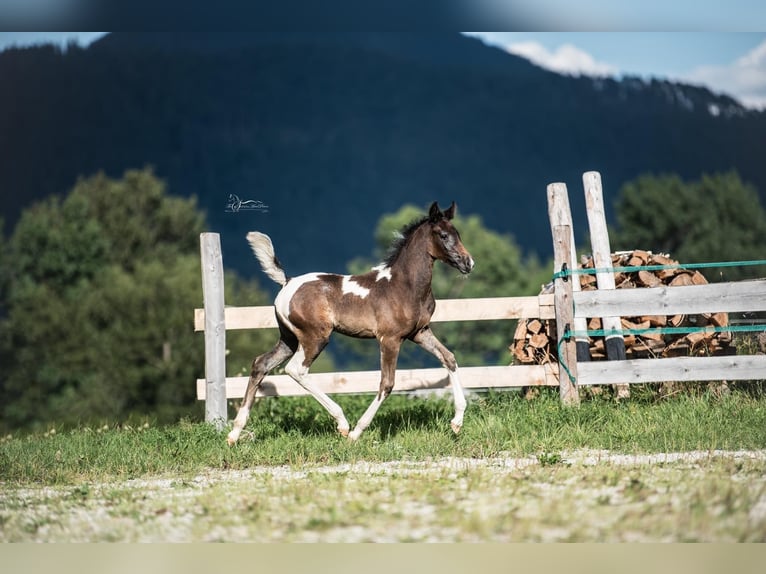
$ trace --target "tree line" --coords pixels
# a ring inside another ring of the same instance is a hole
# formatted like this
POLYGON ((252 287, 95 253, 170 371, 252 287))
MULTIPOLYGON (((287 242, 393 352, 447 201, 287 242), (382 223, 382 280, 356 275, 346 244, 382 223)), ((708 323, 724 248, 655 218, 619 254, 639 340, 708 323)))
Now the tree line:
MULTIPOLYGON (((192 309, 202 306, 199 235, 206 227, 205 216, 194 200, 173 196, 150 169, 128 171, 118 180, 101 174, 79 179, 67 194, 48 198, 27 208, 9 235, 0 227, 0 426, 4 431, 56 424, 74 425, 150 418, 159 423, 173 422, 182 417, 201 418, 203 410, 195 398, 194 380, 204 373, 204 338, 192 328, 192 309)), ((755 189, 732 172, 702 176, 698 181, 684 181, 673 175, 646 175, 624 185, 615 201, 617 225, 611 232, 612 249, 642 249, 665 252, 684 263, 760 259, 766 251, 766 214, 755 189)), ((437 262, 432 287, 437 298, 535 295, 550 278, 553 264, 523 253, 512 235, 491 231, 477 215, 461 213, 458 206, 457 227, 477 263, 474 272, 466 278, 437 262)), ((508 363, 513 324, 506 321, 434 325, 435 332, 455 353, 461 365, 508 363)), ((247 374, 253 357, 272 347, 276 334, 270 331, 227 331, 228 375, 247 374)), ((377 345, 338 336, 315 370, 378 367, 377 345)), ((407 205, 380 218, 375 230, 375 252, 348 263, 349 272, 362 272, 381 260, 396 231, 423 213, 422 207, 407 205)), ((225 273, 225 298, 228 305, 270 305, 264 282, 225 273)), ((400 367, 430 366, 433 361, 413 345, 403 346, 400 367)), ((733 280, 763 275, 763 268, 726 269, 724 279, 733 280)))

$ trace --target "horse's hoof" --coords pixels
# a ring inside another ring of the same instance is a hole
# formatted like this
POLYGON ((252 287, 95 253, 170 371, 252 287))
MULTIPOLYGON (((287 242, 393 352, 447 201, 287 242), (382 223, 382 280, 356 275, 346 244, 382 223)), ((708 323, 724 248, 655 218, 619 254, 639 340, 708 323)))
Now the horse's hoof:
POLYGON ((361 434, 361 431, 359 431, 355 430, 347 434, 347 438, 348 438, 350 442, 356 442, 359 438, 361 434))
POLYGON ((233 434, 229 434, 227 437, 227 443, 229 447, 233 446, 237 443, 238 437, 235 437, 231 435, 233 434))
POLYGON ((338 429, 338 432, 345 438, 349 436, 349 429, 347 428, 343 428, 345 429, 338 429))
POLYGON ((459 433, 462 427, 462 424, 456 424, 455 422, 451 422, 450 425, 454 433, 457 434, 459 433))

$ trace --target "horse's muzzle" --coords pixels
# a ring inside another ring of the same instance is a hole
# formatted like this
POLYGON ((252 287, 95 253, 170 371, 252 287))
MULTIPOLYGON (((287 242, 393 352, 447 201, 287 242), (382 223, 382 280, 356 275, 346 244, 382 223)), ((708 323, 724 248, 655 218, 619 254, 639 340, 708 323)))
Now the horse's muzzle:
POLYGON ((474 266, 474 260, 469 254, 460 258, 455 266, 461 273, 466 274, 470 273, 474 266))

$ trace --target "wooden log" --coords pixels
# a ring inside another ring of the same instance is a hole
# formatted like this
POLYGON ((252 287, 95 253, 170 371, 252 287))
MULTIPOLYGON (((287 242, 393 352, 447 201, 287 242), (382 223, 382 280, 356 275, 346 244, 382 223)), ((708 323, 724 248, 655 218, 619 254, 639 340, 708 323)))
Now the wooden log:
POLYGON ((642 270, 638 272, 638 277, 641 285, 648 287, 655 287, 663 283, 655 274, 648 271, 642 270))
POLYGON ((545 348, 549 344, 549 340, 548 336, 544 333, 538 333, 531 336, 529 340, 529 345, 534 348, 538 349, 545 348))
POLYGON ((213 424, 218 431, 222 430, 227 420, 226 376, 225 369, 226 341, 226 332, 224 308, 224 277, 220 237, 218 233, 202 233, 200 236, 201 264, 205 318, 205 374, 206 388, 205 421, 213 424))
MULTIPOLYGON (((552 230, 556 226, 568 226, 572 235, 569 240, 570 253, 567 258, 569 269, 575 269, 577 259, 575 245, 572 217, 566 185, 562 183, 554 183, 547 186, 547 195, 549 219, 552 230)), ((590 355, 588 350, 589 344, 587 337, 581 336, 576 341, 577 358, 581 361, 590 361, 590 355)), ((578 317, 571 326, 576 332, 582 332, 586 330, 586 321, 578 317)), ((570 280, 572 292, 577 292, 581 291, 581 283, 574 275, 570 280)), ((560 267, 553 272, 561 271, 560 267)))
MULTIPOLYGON (((613 261, 606 222, 601 179, 600 173, 595 171, 583 173, 583 182, 593 258, 595 268, 609 267, 613 261)), ((620 320, 619 316, 607 315, 601 317, 603 328, 607 333, 605 341, 608 360, 625 360, 626 356, 624 341, 622 337, 620 320)), ((599 292, 615 289, 615 278, 612 273, 606 272, 596 274, 599 292)), ((630 394, 629 387, 626 385, 617 387, 617 398, 628 398, 630 394)))
POLYGON ((533 334, 538 334, 543 330, 543 326, 542 322, 537 319, 533 319, 528 321, 526 327, 528 332, 530 332, 533 334))
MULTIPOLYGON (((555 282, 554 294, 557 330, 557 341, 563 341, 561 347, 563 356, 559 356, 559 381, 560 399, 564 405, 579 405, 579 394, 576 387, 577 369, 578 368, 576 343, 573 338, 566 339, 567 332, 574 324, 573 291, 572 287, 573 281, 565 281, 563 277, 558 277, 555 282)), ((558 269, 573 265, 571 242, 572 233, 570 226, 557 225, 553 227, 554 265, 558 269)))
POLYGON ((627 266, 644 266, 648 263, 650 255, 647 251, 637 250, 631 252, 630 257, 627 262, 627 266))

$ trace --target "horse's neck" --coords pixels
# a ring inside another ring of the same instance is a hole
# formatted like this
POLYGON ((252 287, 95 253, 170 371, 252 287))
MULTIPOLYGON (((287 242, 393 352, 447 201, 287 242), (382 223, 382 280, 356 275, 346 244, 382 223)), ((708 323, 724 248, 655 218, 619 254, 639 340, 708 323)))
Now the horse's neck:
POLYGON ((403 250, 392 267, 392 276, 397 277, 406 284, 408 288, 412 290, 413 294, 420 295, 424 295, 431 292, 431 284, 433 269, 433 260, 427 251, 423 243, 426 240, 422 237, 415 236, 403 250))

